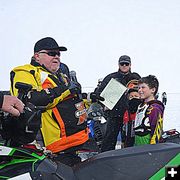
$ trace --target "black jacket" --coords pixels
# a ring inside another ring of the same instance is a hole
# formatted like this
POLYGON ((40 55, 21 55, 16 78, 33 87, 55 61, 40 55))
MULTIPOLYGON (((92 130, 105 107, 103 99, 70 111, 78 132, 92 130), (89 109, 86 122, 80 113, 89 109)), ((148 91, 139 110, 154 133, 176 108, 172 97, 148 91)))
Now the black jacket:
MULTIPOLYGON (((125 86, 129 83, 128 82, 134 79, 140 79, 140 75, 139 74, 134 72, 130 72, 127 74, 125 74, 120 71, 109 74, 105 77, 101 83, 98 88, 95 89, 95 93, 100 94, 106 86, 111 79, 113 78, 120 82, 121 83, 125 86)), ((108 110, 107 112, 109 117, 116 117, 120 116, 122 117, 124 113, 127 108, 127 96, 125 93, 120 99, 112 110, 108 110)))

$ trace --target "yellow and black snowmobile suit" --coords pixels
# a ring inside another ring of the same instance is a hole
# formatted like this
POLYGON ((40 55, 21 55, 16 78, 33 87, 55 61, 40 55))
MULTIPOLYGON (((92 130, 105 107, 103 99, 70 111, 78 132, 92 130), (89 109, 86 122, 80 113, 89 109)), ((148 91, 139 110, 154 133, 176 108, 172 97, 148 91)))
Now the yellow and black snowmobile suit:
POLYGON ((29 94, 29 101, 37 106, 45 106, 46 110, 42 114, 41 122, 42 124, 41 131, 43 138, 44 143, 47 149, 55 153, 69 149, 84 144, 88 139, 88 133, 86 123, 86 119, 87 117, 84 102, 75 95, 71 93, 70 89, 68 89, 67 82, 63 80, 63 76, 59 77, 49 72, 46 68, 42 66, 38 63, 33 60, 32 59, 31 64, 28 64, 14 68, 11 72, 11 94, 17 96, 18 92, 15 86, 16 82, 21 82, 33 85, 32 86, 32 90, 29 94))

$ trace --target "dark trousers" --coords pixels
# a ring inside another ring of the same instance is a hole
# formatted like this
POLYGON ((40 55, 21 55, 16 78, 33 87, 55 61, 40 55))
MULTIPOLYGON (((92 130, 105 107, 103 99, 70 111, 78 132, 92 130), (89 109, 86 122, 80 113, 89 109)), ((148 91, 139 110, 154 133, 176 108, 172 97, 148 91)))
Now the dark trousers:
POLYGON ((117 139, 119 132, 120 131, 122 130, 123 121, 122 117, 108 117, 107 120, 107 124, 105 136, 103 141, 102 142, 101 152, 112 150, 114 150, 116 145, 117 139))
POLYGON ((124 147, 130 147, 134 146, 135 138, 134 128, 133 130, 134 126, 134 121, 129 121, 127 125, 127 129, 124 145, 124 147))

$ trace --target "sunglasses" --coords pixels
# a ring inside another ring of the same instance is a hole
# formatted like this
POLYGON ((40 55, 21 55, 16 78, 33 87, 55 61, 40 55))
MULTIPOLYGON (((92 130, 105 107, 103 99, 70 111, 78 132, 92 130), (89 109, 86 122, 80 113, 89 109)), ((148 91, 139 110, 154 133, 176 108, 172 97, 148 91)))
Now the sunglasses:
POLYGON ((123 65, 128 66, 131 65, 129 64, 131 63, 124 62, 120 63, 121 66, 125 66, 123 65))
POLYGON ((54 57, 57 56, 55 55, 60 56, 60 52, 58 51, 50 51, 48 52, 38 52, 40 53, 44 53, 50 56, 54 57))

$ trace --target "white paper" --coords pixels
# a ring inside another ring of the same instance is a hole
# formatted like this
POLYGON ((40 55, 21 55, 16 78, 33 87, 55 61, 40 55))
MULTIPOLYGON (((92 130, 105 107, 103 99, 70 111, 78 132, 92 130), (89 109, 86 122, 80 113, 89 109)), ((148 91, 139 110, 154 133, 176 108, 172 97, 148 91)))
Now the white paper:
POLYGON ((101 96, 106 100, 100 102, 105 105, 108 109, 112 110, 113 108, 119 100, 126 90, 127 88, 119 82, 113 78, 112 78, 101 93, 100 96, 101 96))

